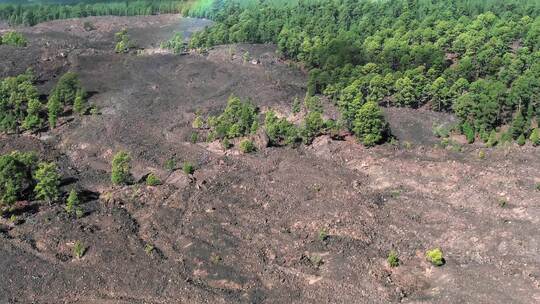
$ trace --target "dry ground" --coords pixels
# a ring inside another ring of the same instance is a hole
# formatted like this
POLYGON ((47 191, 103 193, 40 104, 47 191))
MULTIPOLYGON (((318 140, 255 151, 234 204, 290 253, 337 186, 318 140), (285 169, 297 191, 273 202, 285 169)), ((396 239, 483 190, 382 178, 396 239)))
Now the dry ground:
POLYGON ((22 50, 0 45, 0 76, 16 75, 31 66, 38 74, 40 89, 45 95, 61 74, 68 70, 76 71, 102 114, 64 119, 64 124, 53 131, 18 137, 0 137, 0 151, 35 150, 44 158, 58 161, 64 176, 63 189, 77 188, 83 196, 85 216, 79 220, 67 216, 61 203, 50 206, 22 201, 17 215, 22 222, 15 226, 6 218, 0 219, 0 303, 503 303, 531 303, 540 302, 540 192, 534 188, 540 181, 540 151, 530 146, 487 149, 484 160, 477 156, 481 146, 469 145, 461 151, 436 147, 431 126, 454 121, 451 116, 423 111, 386 110, 395 134, 409 145, 366 149, 349 138, 341 142, 319 136, 311 146, 294 148, 268 148, 249 155, 225 153, 205 143, 190 144, 191 124, 195 112, 216 113, 223 108, 230 93, 253 100, 262 110, 272 106, 287 115, 294 98, 304 96, 306 75, 276 58, 272 46, 237 45, 217 47, 205 55, 114 55, 113 33, 126 26, 140 47, 152 49, 176 30, 193 31, 208 25, 208 21, 165 16, 128 18, 91 18, 97 29, 88 33, 82 28, 83 20, 56 21, 21 30, 30 37, 30 45, 22 50), (155 171, 165 183, 153 188, 140 184, 112 189, 109 182, 110 161, 114 152, 127 149, 133 157, 135 178, 155 171), (199 167, 191 178, 179 170, 169 173, 163 165, 172 156, 180 164, 188 159, 199 167), (443 249, 446 265, 435 268, 424 259, 425 250, 435 247, 443 249), (389 269, 385 258, 391 249, 398 251, 402 265, 389 269), (78 239, 88 248, 81 260, 73 258, 72 247, 78 239), (243 63, 242 56, 247 50, 260 64, 243 63), (329 236, 322 241, 318 236, 323 229, 329 236), (148 244, 155 248, 147 254, 148 244))

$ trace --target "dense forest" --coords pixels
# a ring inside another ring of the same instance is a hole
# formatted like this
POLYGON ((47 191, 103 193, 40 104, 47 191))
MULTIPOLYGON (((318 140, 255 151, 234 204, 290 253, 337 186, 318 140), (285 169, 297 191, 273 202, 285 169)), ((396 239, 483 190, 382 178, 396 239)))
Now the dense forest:
POLYGON ((359 0, 304 0, 294 1, 272 0, 245 0, 159 1, 137 0, 138 1, 107 2, 83 1, 75 5, 0 5, 0 17, 14 24, 32 25, 47 20, 95 15, 138 15, 179 12, 192 16, 207 17, 215 21, 215 25, 195 34, 190 41, 190 48, 205 48, 221 44, 245 42, 252 43, 275 43, 280 55, 300 63, 309 70, 308 95, 322 94, 331 98, 341 110, 342 118, 339 125, 355 133, 355 122, 362 107, 368 102, 372 105, 420 108, 452 112, 460 119, 459 131, 466 135, 470 143, 479 138, 486 142, 530 137, 540 121, 540 1, 532 0, 359 0))
POLYGON ((168 0, 144 0, 122 1, 63 1, 41 1, 38 3, 28 2, 27 4, 13 3, 0 4, 0 19, 8 21, 11 25, 34 25, 41 22, 60 19, 73 18, 92 16, 104 16, 109 15, 124 16, 149 15, 163 13, 186 13, 189 8, 194 12, 198 10, 199 4, 192 1, 168 0))
POLYGON ((287 6, 274 5, 271 1, 263 1, 256 7, 246 7, 230 1, 210 16, 217 24, 197 34, 191 40, 190 47, 208 47, 213 45, 239 42, 262 43, 276 43, 282 56, 301 62, 310 70, 308 95, 320 93, 331 97, 341 110, 344 124, 352 130, 359 110, 364 103, 372 101, 384 106, 413 107, 427 107, 436 111, 453 111, 461 121, 459 128, 471 142, 478 137, 488 142, 491 133, 500 132, 500 126, 509 125, 510 129, 501 136, 506 139, 530 136, 540 117, 540 1, 494 1, 437 0, 431 1, 412 0, 377 1, 331 0, 325 1, 299 1, 297 5, 287 6))

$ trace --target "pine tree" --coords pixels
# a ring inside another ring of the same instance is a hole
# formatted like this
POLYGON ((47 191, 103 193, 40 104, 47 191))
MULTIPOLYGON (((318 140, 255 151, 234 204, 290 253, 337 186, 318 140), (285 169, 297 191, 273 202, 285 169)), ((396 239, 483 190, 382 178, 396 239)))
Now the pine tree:
POLYGON ((387 127, 382 111, 378 105, 374 101, 369 101, 364 104, 356 114, 353 124, 353 130, 357 137, 361 140, 363 144, 369 147, 382 142, 385 138, 387 127))
POLYGON ((57 123, 58 117, 60 113, 62 106, 59 99, 58 99, 57 95, 53 94, 49 99, 47 104, 48 112, 48 117, 49 125, 51 129, 55 128, 57 123))
POLYGON ((540 144, 540 132, 538 128, 534 128, 532 132, 531 131, 530 140, 533 146, 539 146, 540 144))
POLYGON ((526 141, 524 134, 522 134, 518 137, 517 141, 518 145, 522 146, 525 145, 526 141))
POLYGON ((114 157, 112 163, 112 167, 111 180, 114 185, 119 185, 126 184, 130 181, 131 175, 130 171, 131 169, 131 158, 128 153, 124 151, 119 151, 114 157))
POLYGON ((36 193, 36 198, 45 200, 50 203, 55 200, 59 198, 59 193, 60 177, 55 163, 40 163, 37 170, 34 175, 36 181, 36 185, 34 189, 35 195, 36 193))
POLYGON ((73 107, 74 112, 80 115, 83 114, 84 108, 84 100, 83 93, 79 92, 78 92, 76 97, 75 98, 74 102, 73 107))
POLYGON ((526 122, 520 110, 518 112, 514 119, 512 123, 511 129, 511 133, 513 138, 516 139, 525 132, 526 122))
POLYGON ((498 143, 497 134, 495 130, 492 130, 490 133, 487 143, 488 148, 489 147, 492 147, 496 145, 498 143))
POLYGON ((74 189, 72 189, 67 199, 65 209, 67 213, 71 214, 75 212, 76 212, 78 206, 80 202, 79 201, 77 193, 74 189))

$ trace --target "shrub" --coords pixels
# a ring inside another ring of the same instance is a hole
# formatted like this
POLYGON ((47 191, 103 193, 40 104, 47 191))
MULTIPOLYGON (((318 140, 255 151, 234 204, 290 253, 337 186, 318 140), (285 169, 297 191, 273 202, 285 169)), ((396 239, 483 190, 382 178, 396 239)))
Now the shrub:
POLYGON ((370 101, 362 105, 358 112, 357 112, 353 122, 353 130, 355 134, 365 146, 371 147, 384 141, 387 131, 387 126, 381 108, 374 102, 370 101))
POLYGON ((81 241, 76 241, 73 248, 73 254, 77 259, 81 259, 84 255, 85 254, 87 249, 83 244, 81 241))
POLYGON ((57 171, 56 163, 40 163, 37 170, 34 175, 34 177, 37 183, 34 189, 34 193, 36 194, 36 198, 45 200, 50 203, 58 199, 59 195, 60 176, 57 171))
POLYGON ((309 258, 310 263, 316 268, 318 268, 323 264, 323 260, 321 256, 319 255, 311 255, 309 258))
POLYGON ((194 173, 195 169, 194 165, 189 162, 184 162, 182 169, 185 174, 190 175, 194 173))
POLYGON ((23 194, 27 188, 31 187, 33 184, 32 172, 37 161, 37 156, 33 153, 29 152, 25 153, 14 151, 12 153, 0 156, 0 206, 10 206, 18 200, 23 198, 23 194))
POLYGON ((322 242, 326 241, 327 240, 329 236, 328 237, 328 233, 326 229, 320 229, 318 233, 318 240, 322 242))
POLYGON ((176 167, 176 160, 173 158, 169 158, 165 163, 164 165, 165 169, 169 171, 173 171, 176 167))
POLYGON ((131 179, 131 172, 130 174, 131 166, 131 158, 129 154, 124 151, 119 151, 114 157, 112 163, 111 181, 115 185, 120 185, 129 183, 131 179))
POLYGON ((242 140, 239 145, 239 148, 242 153, 250 153, 254 151, 255 151, 255 147, 254 142, 248 139, 244 139, 246 140, 242 140))
POLYGON ((249 102, 244 102, 235 96, 231 96, 223 113, 217 117, 208 117, 208 123, 213 134, 215 134, 215 138, 221 139, 226 137, 230 139, 247 135, 251 133, 253 125, 255 124, 258 118, 257 109, 249 102))
POLYGON ((3 44, 10 45, 19 47, 23 47, 27 46, 28 41, 27 40, 22 34, 14 31, 12 31, 5 33, 1 38, 2 45, 3 44))
POLYGON ((525 145, 526 141, 524 134, 522 134, 518 137, 517 142, 519 146, 521 146, 525 145))
POLYGON ((474 142, 475 140, 475 133, 474 129, 469 123, 465 122, 466 123, 463 123, 461 127, 462 131, 466 138, 468 143, 470 144, 474 142))
POLYGON ((73 72, 67 72, 61 77, 52 92, 50 97, 55 97, 63 105, 73 105, 77 97, 84 98, 85 93, 84 92, 77 74, 73 72))
POLYGON ((147 255, 151 255, 152 253, 155 249, 156 248, 152 245, 148 243, 147 243, 144 248, 144 250, 147 255))
POLYGON ((301 108, 301 106, 300 102, 296 96, 295 98, 292 105, 292 113, 296 114, 300 112, 301 108))
POLYGON ((146 180, 146 184, 149 186, 156 186, 161 184, 161 180, 153 173, 151 173, 147 176, 146 180))
POLYGON ((183 33, 180 32, 176 32, 171 39, 165 42, 161 43, 160 47, 164 49, 168 49, 172 50, 175 54, 178 54, 184 51, 186 48, 184 41, 183 33))
POLYGON ((194 132, 192 132, 190 136, 190 142, 194 144, 196 144, 198 141, 199 137, 198 133, 194 132))
POLYGON ((232 145, 229 140, 228 138, 224 138, 221 143, 223 148, 223 149, 227 150, 231 148, 232 146, 232 145))
POLYGON ((315 137, 321 134, 325 125, 324 121, 320 112, 310 111, 304 119, 304 123, 300 131, 301 136, 304 143, 307 144, 311 143, 315 137))
POLYGON ((488 140, 486 144, 488 147, 492 147, 496 145, 498 143, 497 134, 495 130, 492 130, 489 135, 489 136, 488 140))
POLYGON ((129 36, 127 32, 127 29, 123 29, 122 31, 116 33, 115 36, 117 43, 115 47, 115 52, 118 53, 127 53, 132 49, 134 48, 134 45, 130 40, 129 36))
POLYGON ((397 252, 395 250, 391 250, 388 255, 387 260, 389 266, 391 267, 395 267, 399 266, 400 263, 397 252))
POLYGON ((79 201, 77 193, 73 188, 70 192, 69 196, 68 196, 65 208, 66 212, 70 214, 74 213, 77 209, 79 204, 79 201))
POLYGON ((192 123, 192 127, 195 129, 199 129, 203 127, 204 126, 204 122, 202 118, 199 116, 197 116, 192 123))
POLYGON ((284 118, 278 118, 275 112, 270 109, 265 115, 265 123, 264 127, 267 134, 271 143, 275 145, 282 143, 286 144, 290 144, 298 140, 298 131, 297 127, 293 124, 289 122, 284 118))
POLYGON ((531 134, 529 138, 533 146, 539 146, 540 144, 540 132, 538 128, 535 128, 531 133, 531 134))
POLYGON ((428 250, 426 253, 426 257, 429 262, 436 266, 442 266, 445 262, 444 258, 443 257, 443 253, 441 249, 439 248, 434 248, 436 249, 428 250))

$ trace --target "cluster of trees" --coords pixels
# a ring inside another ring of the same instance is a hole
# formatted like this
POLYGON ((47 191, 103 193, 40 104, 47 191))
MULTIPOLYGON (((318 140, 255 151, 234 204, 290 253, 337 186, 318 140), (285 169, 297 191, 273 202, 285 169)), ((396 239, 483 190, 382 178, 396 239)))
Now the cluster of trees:
POLYGON ((0 156, 0 207, 11 207, 16 201, 34 198, 47 201, 49 203, 58 199, 60 194, 59 186, 61 177, 58 171, 55 163, 39 162, 38 158, 35 153, 29 152, 23 152, 15 151, 0 156))
MULTIPOLYGON (((340 121, 330 119, 326 120, 323 117, 323 109, 320 99, 315 96, 305 98, 303 109, 299 104, 296 112, 303 110, 303 120, 298 124, 291 123, 285 117, 280 117, 271 109, 264 114, 264 130, 269 140, 270 145, 278 146, 289 145, 301 142, 309 145, 315 137, 325 134, 336 136, 343 127, 340 121)), ((206 122, 198 115, 191 125, 196 129, 200 129, 206 126, 210 129, 207 139, 209 141, 220 139, 226 149, 231 147, 230 140, 234 138, 245 137, 255 134, 259 127, 259 114, 257 109, 250 101, 242 101, 239 97, 231 96, 224 111, 220 116, 209 116, 206 122)), ((383 116, 382 111, 376 103, 369 102, 360 107, 358 114, 354 119, 354 128, 358 137, 364 145, 371 146, 385 141, 389 136, 388 128, 383 116)), ((250 144, 243 140, 240 149, 251 151, 251 147, 245 148, 250 144)))
POLYGON ((192 7, 192 3, 184 0, 140 0, 118 1, 100 1, 83 0, 79 1, 72 1, 66 3, 16 4, 0 4, 0 19, 8 21, 12 25, 25 25, 32 26, 39 23, 52 20, 93 16, 105 16, 109 15, 122 16, 148 15, 170 13, 180 13, 188 10, 192 7))
POLYGON ((27 46, 28 42, 26 38, 20 33, 13 31, 11 31, 4 34, 5 35, 0 35, 0 45, 4 44, 5 45, 10 45, 18 47, 23 47, 27 46))
POLYGON ((41 100, 34 84, 35 78, 32 71, 29 69, 23 74, 13 77, 7 77, 0 82, 0 131, 20 133, 22 131, 35 131, 43 128, 45 119, 48 119, 50 128, 55 128, 59 116, 63 114, 66 106, 71 106, 74 112, 81 114, 85 111, 85 93, 81 86, 76 74, 69 72, 63 75, 49 96, 46 106, 41 100))
POLYGON ((340 107, 346 127, 353 132, 364 132, 365 128, 356 126, 361 119, 360 108, 367 103, 402 107, 428 107, 436 111, 454 112, 461 121, 461 130, 467 130, 475 138, 487 140, 492 131, 500 132, 501 125, 512 125, 512 138, 530 137, 540 117, 540 2, 532 0, 435 0, 431 1, 417 0, 366 1, 346 0, 322 0, 318 1, 298 1, 295 5, 283 6, 276 5, 270 0, 246 7, 237 1, 216 1, 210 17, 217 22, 204 31, 194 34, 190 42, 190 47, 196 48, 228 43, 246 42, 253 43, 276 43, 282 56, 303 62, 310 70, 308 85, 308 95, 320 93, 331 97, 340 107))

